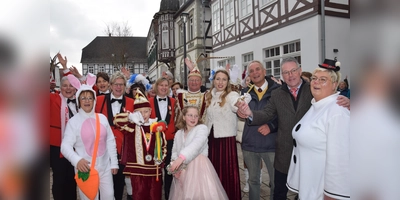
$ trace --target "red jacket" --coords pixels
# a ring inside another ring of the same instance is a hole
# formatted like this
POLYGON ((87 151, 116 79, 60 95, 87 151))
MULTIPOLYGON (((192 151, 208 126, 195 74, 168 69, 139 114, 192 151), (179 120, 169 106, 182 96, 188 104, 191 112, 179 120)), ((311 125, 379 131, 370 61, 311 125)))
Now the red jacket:
POLYGON ((50 125, 49 129, 50 139, 50 145, 60 147, 62 138, 61 129, 61 115, 60 111, 61 107, 61 97, 56 93, 50 93, 50 125))
MULTIPOLYGON (((166 137, 166 140, 172 140, 174 139, 175 127, 175 120, 174 122, 175 114, 175 98, 169 97, 167 97, 168 102, 168 110, 166 118, 167 124, 167 130, 164 132, 166 137)), ((159 105, 154 102, 158 100, 157 99, 153 97, 148 99, 151 106, 152 110, 150 117, 151 118, 158 118, 158 121, 161 120, 161 117, 159 113, 157 115, 158 106, 159 105)))
MULTIPOLYGON (((110 98, 110 94, 106 94, 108 95, 103 95, 97 96, 95 111, 97 113, 101 113, 105 115, 106 116, 108 120, 115 137, 117 149, 118 154, 121 155, 124 136, 122 132, 113 124, 114 117, 112 113, 111 106, 110 98)), ((124 96, 123 95, 123 100, 120 113, 124 112, 124 107, 126 111, 128 111, 133 112, 134 104, 134 100, 131 98, 124 96)))

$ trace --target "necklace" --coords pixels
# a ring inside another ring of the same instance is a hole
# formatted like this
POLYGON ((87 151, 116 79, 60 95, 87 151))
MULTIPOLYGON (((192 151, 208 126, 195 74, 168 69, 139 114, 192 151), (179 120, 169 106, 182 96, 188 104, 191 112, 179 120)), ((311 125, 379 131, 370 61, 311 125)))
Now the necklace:
POLYGON ((148 152, 150 147, 152 135, 151 133, 145 133, 143 129, 143 127, 139 127, 141 128, 141 132, 143 136, 146 147, 146 154, 145 159, 148 163, 149 162, 152 160, 152 156, 148 153, 150 152, 148 152))

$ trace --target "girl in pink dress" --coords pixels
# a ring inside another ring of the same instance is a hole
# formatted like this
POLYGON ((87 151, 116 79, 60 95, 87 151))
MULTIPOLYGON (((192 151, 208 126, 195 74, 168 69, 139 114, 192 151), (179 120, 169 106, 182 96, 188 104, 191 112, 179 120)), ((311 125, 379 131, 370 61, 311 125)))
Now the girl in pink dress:
POLYGON ((175 174, 169 197, 170 200, 189 199, 217 199, 221 200, 228 199, 227 195, 212 164, 208 158, 208 128, 199 119, 199 111, 197 107, 191 106, 187 106, 182 111, 182 118, 179 119, 176 127, 180 129, 175 135, 171 159, 172 161, 168 167, 169 173, 175 174))

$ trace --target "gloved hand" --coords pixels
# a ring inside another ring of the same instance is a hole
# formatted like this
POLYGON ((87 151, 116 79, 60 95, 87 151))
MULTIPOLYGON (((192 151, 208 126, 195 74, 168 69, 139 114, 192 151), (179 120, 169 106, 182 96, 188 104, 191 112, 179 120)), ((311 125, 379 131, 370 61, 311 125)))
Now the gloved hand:
POLYGON ((142 125, 144 122, 144 120, 140 112, 138 111, 134 111, 136 112, 130 113, 129 114, 128 118, 131 123, 134 123, 138 125, 142 125))

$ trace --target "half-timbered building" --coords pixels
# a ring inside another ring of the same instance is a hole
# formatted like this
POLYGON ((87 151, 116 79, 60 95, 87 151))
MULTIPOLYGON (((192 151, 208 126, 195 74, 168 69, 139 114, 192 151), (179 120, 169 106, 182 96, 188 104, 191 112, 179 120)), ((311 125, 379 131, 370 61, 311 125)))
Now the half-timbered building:
POLYGON ((253 60, 259 60, 267 67, 267 75, 281 77, 280 61, 285 57, 290 56, 297 58, 304 71, 313 71, 324 58, 337 58, 342 64, 342 75, 350 75, 350 69, 349 43, 350 37, 350 0, 229 0, 211 0, 212 22, 212 43, 213 51, 212 56, 218 57, 229 56, 233 57, 220 60, 210 60, 212 68, 223 66, 227 63, 236 64, 244 70, 249 62, 253 60))

